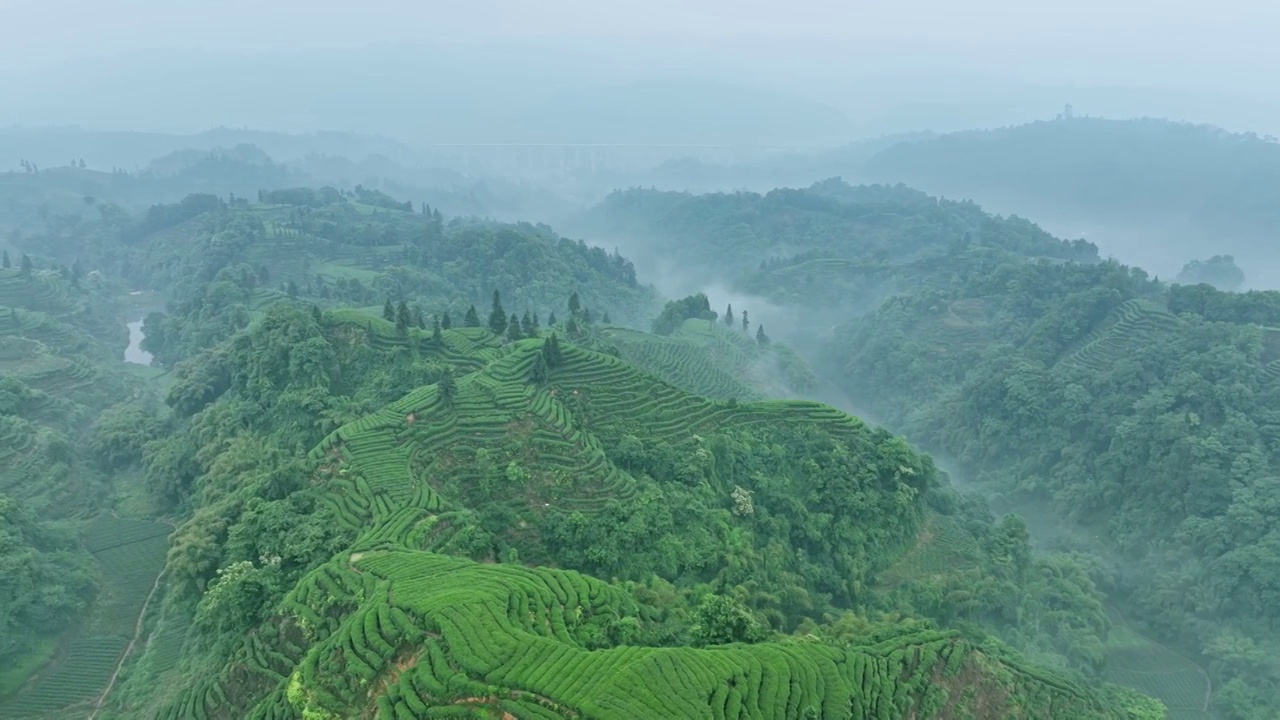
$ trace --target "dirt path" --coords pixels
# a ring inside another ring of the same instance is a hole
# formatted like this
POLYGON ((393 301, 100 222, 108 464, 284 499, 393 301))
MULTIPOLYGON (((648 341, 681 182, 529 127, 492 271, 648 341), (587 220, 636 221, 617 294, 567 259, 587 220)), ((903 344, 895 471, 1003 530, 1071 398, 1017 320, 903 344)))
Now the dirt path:
POLYGON ((165 574, 163 570, 157 577, 138 615, 133 636, 125 650, 117 662, 106 688, 94 702, 92 713, 88 716, 88 720, 96 720, 110 692, 112 691, 125 662, 129 659, 143 631, 143 627, 146 614, 165 574))

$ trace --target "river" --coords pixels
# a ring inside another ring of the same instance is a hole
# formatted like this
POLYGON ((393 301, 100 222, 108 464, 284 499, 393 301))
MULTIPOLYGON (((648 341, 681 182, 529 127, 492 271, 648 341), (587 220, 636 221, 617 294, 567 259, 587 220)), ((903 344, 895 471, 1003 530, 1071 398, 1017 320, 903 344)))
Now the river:
POLYGON ((149 366, 153 358, 152 354, 141 349, 141 343, 144 337, 143 328, 143 319, 139 319, 127 323, 129 335, 129 343, 124 353, 124 362, 149 366))

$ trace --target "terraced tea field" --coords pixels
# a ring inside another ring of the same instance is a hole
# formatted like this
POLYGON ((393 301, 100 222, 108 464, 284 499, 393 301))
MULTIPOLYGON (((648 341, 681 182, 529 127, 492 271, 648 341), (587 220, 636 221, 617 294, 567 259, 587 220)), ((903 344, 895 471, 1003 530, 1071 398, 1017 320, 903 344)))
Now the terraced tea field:
POLYGON ((104 514, 96 518, 85 531, 84 544, 97 561, 101 579, 101 588, 85 627, 73 637, 64 653, 42 672, 34 684, 21 692, 10 702, 0 706, 0 719, 86 717, 93 701, 106 690, 126 649, 134 638, 138 619, 164 565, 169 526, 149 521, 120 519, 104 514))
POLYGON ((1108 681, 1134 688, 1162 701, 1167 709, 1166 720, 1210 720, 1213 716, 1208 710, 1212 689, 1209 677, 1200 666, 1179 654, 1147 638, 1130 628, 1118 611, 1113 608, 1108 610, 1112 620, 1112 630, 1109 637, 1106 676, 1108 681))
POLYGON ((1104 372, 1118 360, 1129 355, 1155 338, 1176 328, 1179 319, 1165 310, 1145 300, 1130 300, 1120 305, 1100 329, 1091 334, 1079 349, 1058 362, 1061 366, 1084 369, 1094 373, 1104 372))

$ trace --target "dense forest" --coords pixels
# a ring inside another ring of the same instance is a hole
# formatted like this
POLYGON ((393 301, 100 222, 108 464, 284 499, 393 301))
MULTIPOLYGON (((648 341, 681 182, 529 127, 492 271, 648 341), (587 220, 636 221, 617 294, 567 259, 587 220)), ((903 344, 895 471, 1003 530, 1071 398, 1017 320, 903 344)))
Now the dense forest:
MULTIPOLYGON (((667 716, 1161 718, 1167 706, 1111 672, 1116 647, 1148 648, 1109 614, 1104 576, 1087 555, 1034 551, 1026 522, 955 490, 933 461, 898 436, 812 399, 830 385, 775 329, 714 295, 662 300, 624 255, 560 236, 545 226, 455 218, 366 189, 295 188, 233 198, 201 193, 139 212, 104 206, 93 221, 27 227, 0 273, 6 371, 3 414, 15 474, 3 490, 5 561, 22 583, 6 585, 4 667, 0 714, 18 717, 420 717, 424 716, 607 717, 667 716), (119 363, 135 287, 165 298, 142 324, 152 368, 119 363)), ((903 188, 855 189, 836 183, 783 195, 821 221, 795 231, 796 247, 882 262, 896 284, 927 277, 940 238, 949 253, 1094 259, 1092 247, 1057 241, 1024 221, 991 218, 972 205, 944 205, 903 188), (850 210, 863 196, 915 219, 886 224, 857 249, 845 233, 869 214, 850 210)), ((735 248, 728 242, 709 251, 738 253, 745 279, 769 272, 774 244, 735 248)))
POLYGON ((1055 120, 990 130, 962 132, 893 145, 876 153, 861 166, 859 177, 906 183, 936 193, 976 199, 993 207, 1008 208, 1053 223, 1056 231, 1073 234, 1090 229, 1089 238, 1103 240, 1116 255, 1171 277, 1182 262, 1205 257, 1204 249, 1230 253, 1248 263, 1252 287, 1275 287, 1280 276, 1280 256, 1274 252, 1274 232, 1280 200, 1276 190, 1280 176, 1280 146, 1274 138, 1158 119, 1115 120, 1064 115, 1055 120))
MULTIPOLYGON (((1212 708, 1226 718, 1262 718, 1280 703, 1275 632, 1274 519, 1268 509, 1276 452, 1272 407, 1276 404, 1280 293, 1228 293, 1207 285, 1164 284, 1137 268, 1099 260, 1088 243, 1054 241, 1025 220, 988 217, 980 227, 968 221, 973 205, 930 200, 909 204, 914 192, 899 188, 893 223, 915 222, 917 234, 882 246, 871 220, 887 190, 825 182, 804 191, 703 196, 635 191, 618 194, 593 212, 596 222, 643 237, 680 239, 665 247, 676 263, 692 263, 723 251, 726 237, 810 253, 804 262, 766 260, 753 272, 744 264, 726 268, 727 283, 774 300, 793 315, 779 327, 779 339, 817 344, 817 373, 834 381, 857 406, 942 457, 965 482, 1003 496, 1002 504, 1047 516, 1045 543, 1080 556, 1095 583, 1107 592, 1110 615, 1127 619, 1193 662, 1151 662, 1151 671, 1204 689, 1196 664, 1213 678, 1212 708), (882 256, 871 275, 857 259, 869 251, 882 256)), ((1229 256, 1189 265, 1181 280, 1230 284, 1238 270, 1229 256)), ((1126 677, 1128 668, 1111 668, 1109 678, 1126 677)), ((1162 694, 1172 711, 1177 693, 1162 694)))

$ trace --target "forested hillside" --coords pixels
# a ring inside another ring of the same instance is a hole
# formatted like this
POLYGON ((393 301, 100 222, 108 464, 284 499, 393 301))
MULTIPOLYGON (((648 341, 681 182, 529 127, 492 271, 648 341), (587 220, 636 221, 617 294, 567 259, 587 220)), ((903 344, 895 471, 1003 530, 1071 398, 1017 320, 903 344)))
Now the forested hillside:
POLYGON ((1223 251, 1247 260, 1253 287, 1275 288, 1280 280, 1280 256, 1274 252, 1273 232, 1280 210, 1280 147, 1273 138, 1231 133, 1216 127, 1153 119, 1119 120, 1075 117, 998 129, 957 133, 887 147, 866 162, 865 176, 886 181, 906 182, 937 193, 970 198, 1002 208, 1015 208, 1029 217, 1050 221, 1069 234, 1092 229, 1091 237, 1127 260, 1151 264, 1150 269, 1171 276, 1181 264, 1223 251))
POLYGON ((704 295, 661 304, 622 256, 561 238, 545 227, 446 220, 428 208, 408 209, 381 195, 298 190, 263 193, 258 202, 197 196, 138 215, 107 213, 100 222, 35 231, 12 276, 24 281, 22 297, 41 298, 34 275, 61 289, 88 281, 49 270, 65 263, 165 293, 168 309, 147 317, 145 346, 167 372, 162 381, 135 374, 131 384, 165 394, 161 407, 136 401, 101 414, 88 445, 115 484, 85 504, 60 537, 20 508, 4 515, 33 555, 81 560, 45 571, 59 577, 87 576, 87 549, 106 585, 61 610, 62 645, 12 650, 16 669, 0 713, 17 717, 615 717, 662 716, 1159 718, 1160 703, 1102 680, 1115 629, 1087 567, 1071 556, 1033 554, 1025 524, 1014 516, 995 521, 981 501, 957 496, 931 462, 900 438, 818 402, 770 399, 814 390, 820 382, 803 360, 738 310, 714 311, 704 295), (162 574, 152 559, 171 528, 124 512, 174 521, 162 574))
MULTIPOLYGON (((593 212, 623 232, 679 239, 666 247, 686 262, 708 257, 759 257, 775 249, 820 248, 823 267, 765 260, 758 270, 722 262, 730 290, 763 294, 779 303, 777 333, 784 342, 822 342, 818 373, 836 383, 852 401, 888 426, 944 457, 965 481, 1005 495, 1003 504, 1041 514, 1043 540, 1084 553, 1091 578, 1110 593, 1109 614, 1178 649, 1141 652, 1109 645, 1103 672, 1161 696, 1180 717, 1202 717, 1210 692, 1203 673, 1213 676, 1211 708, 1226 718, 1267 717, 1277 705, 1280 670, 1269 660, 1278 646, 1271 500, 1277 445, 1272 409, 1276 404, 1280 295, 1268 292, 1226 293, 1205 285, 1167 285, 1137 268, 1096 260, 1083 244, 1056 241, 1026 221, 985 216, 973 204, 917 199, 918 213, 894 212, 891 243, 868 229, 867 213, 846 230, 835 232, 827 219, 856 212, 888 190, 827 182, 801 192, 695 196, 634 191, 616 196, 593 212), (865 264, 836 261, 878 253, 887 259, 869 276, 865 264)), ((897 188, 899 209, 912 192, 897 188)))

